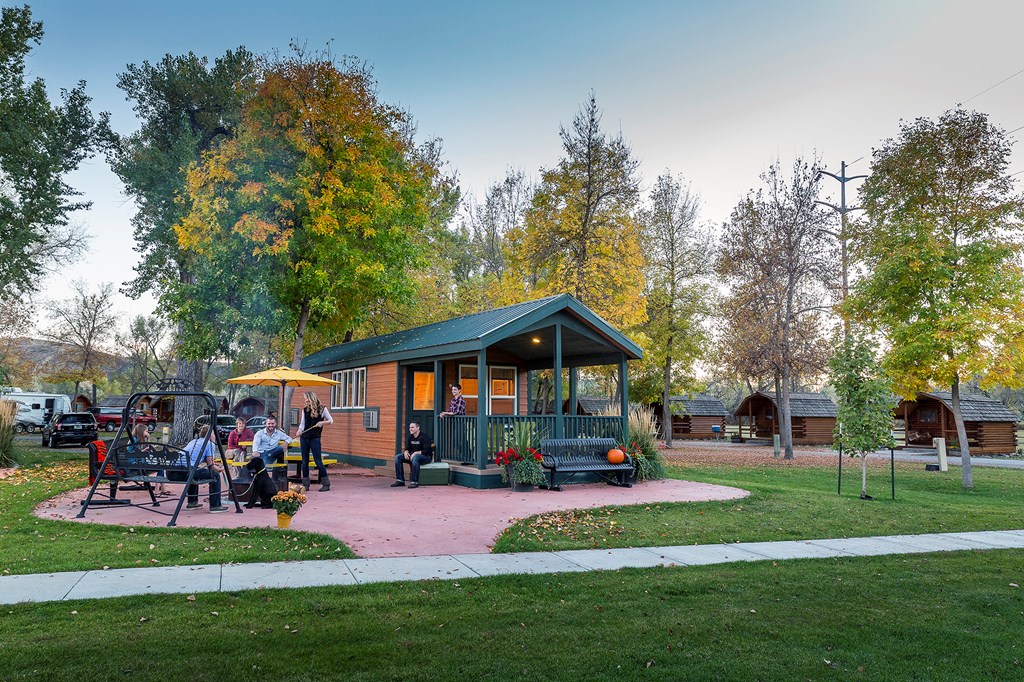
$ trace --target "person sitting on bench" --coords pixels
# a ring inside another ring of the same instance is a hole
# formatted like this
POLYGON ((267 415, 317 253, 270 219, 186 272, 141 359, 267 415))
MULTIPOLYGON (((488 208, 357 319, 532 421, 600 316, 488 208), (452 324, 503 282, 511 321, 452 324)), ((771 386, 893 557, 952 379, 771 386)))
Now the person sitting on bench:
POLYGON ((431 437, 421 431, 420 423, 410 421, 408 434, 404 451, 395 455, 395 462, 396 480, 390 487, 401 487, 405 485, 404 472, 404 462, 410 462, 410 488, 419 488, 419 477, 421 465, 432 463, 433 459, 433 445, 431 437))
MULTIPOLYGON (((185 445, 183 459, 187 456, 187 461, 178 461, 181 466, 194 466, 201 457, 206 466, 196 469, 193 480, 198 483, 209 483, 209 495, 210 513, 217 513, 228 512, 227 508, 221 505, 221 473, 224 467, 215 460, 216 448, 212 441, 207 441, 206 436, 210 427, 206 424, 200 428, 198 436, 185 445)), ((198 494, 198 485, 194 483, 188 487, 186 509, 194 509, 202 507, 198 494)), ((169 470, 166 475, 173 480, 185 481, 188 477, 188 472, 169 470)))
POLYGON ((260 429, 255 435, 252 448, 253 456, 260 456, 266 464, 285 462, 285 455, 292 438, 286 433, 277 429, 277 420, 273 417, 268 417, 264 429, 260 429))

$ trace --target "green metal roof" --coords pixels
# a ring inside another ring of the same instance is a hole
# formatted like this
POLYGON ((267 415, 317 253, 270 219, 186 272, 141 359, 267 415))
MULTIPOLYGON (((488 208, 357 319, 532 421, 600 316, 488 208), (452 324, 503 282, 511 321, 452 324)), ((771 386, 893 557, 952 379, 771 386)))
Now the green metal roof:
POLYGON ((569 294, 561 294, 384 335, 331 346, 304 357, 302 364, 303 371, 318 372, 359 364, 374 364, 387 361, 425 359, 445 355, 471 353, 542 326, 546 318, 566 313, 580 321, 586 329, 603 342, 607 350, 622 351, 630 359, 640 359, 643 350, 569 294))

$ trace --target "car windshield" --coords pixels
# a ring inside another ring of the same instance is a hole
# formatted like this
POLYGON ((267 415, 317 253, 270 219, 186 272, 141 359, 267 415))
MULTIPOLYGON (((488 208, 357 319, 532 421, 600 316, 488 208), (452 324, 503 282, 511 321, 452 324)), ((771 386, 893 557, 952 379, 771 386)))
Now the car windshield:
POLYGON ((86 424, 92 424, 96 422, 91 414, 66 414, 61 417, 61 422, 67 424, 73 423, 86 424))

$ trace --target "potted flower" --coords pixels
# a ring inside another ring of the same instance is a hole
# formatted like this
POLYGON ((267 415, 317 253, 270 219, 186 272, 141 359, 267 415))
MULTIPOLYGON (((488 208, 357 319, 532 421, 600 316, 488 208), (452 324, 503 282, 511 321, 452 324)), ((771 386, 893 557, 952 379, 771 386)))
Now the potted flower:
POLYGON ((272 503, 277 513, 278 523, 278 527, 282 528, 286 528, 290 526, 291 519, 308 499, 305 494, 305 489, 302 485, 292 484, 287 491, 279 492, 271 498, 272 503))
POLYGON ((504 450, 498 451, 495 455, 495 463, 502 467, 502 480, 509 483, 515 491, 528 491, 545 482, 544 472, 541 464, 543 456, 532 444, 534 437, 534 431, 526 425, 517 425, 513 432, 510 445, 504 450))

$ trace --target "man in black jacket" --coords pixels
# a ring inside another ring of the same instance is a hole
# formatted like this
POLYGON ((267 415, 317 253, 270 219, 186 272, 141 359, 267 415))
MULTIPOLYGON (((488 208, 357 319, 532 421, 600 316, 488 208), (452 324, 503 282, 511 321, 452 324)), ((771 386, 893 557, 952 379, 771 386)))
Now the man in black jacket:
POLYGON ((433 445, 432 440, 428 434, 422 432, 420 424, 416 422, 410 422, 404 451, 395 455, 395 462, 396 480, 390 487, 401 487, 405 485, 404 470, 404 464, 409 461, 411 470, 410 488, 420 487, 418 482, 421 465, 433 462, 433 445))

